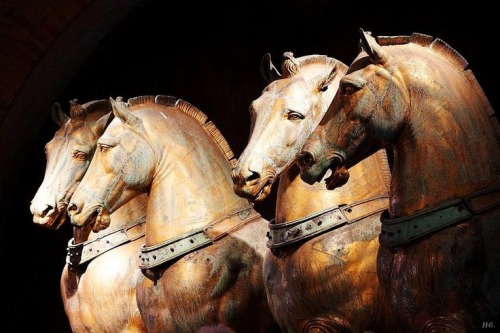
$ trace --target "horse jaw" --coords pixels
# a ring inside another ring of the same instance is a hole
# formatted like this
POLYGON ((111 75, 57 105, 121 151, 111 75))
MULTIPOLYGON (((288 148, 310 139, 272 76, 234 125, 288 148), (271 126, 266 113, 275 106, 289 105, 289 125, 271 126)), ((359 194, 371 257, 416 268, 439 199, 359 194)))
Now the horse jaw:
POLYGON ((79 212, 75 212, 70 204, 68 211, 71 219, 71 223, 74 227, 78 228, 82 228, 88 225, 90 226, 93 232, 98 232, 105 229, 109 227, 111 221, 110 217, 110 213, 100 205, 98 204, 90 206, 91 207, 87 209, 83 209, 79 212))
POLYGON ((325 182, 327 190, 332 190, 339 187, 343 186, 349 179, 350 174, 346 166, 344 165, 340 165, 342 166, 338 166, 335 168, 329 168, 332 172, 331 176, 325 178, 325 182))

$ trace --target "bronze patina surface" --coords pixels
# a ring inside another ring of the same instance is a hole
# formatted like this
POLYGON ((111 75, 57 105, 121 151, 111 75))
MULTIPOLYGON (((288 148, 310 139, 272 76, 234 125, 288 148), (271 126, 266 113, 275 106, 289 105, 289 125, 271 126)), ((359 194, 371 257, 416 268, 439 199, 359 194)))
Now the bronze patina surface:
POLYGON ((378 274, 381 291, 390 303, 390 309, 398 320, 398 332, 431 332, 438 331, 475 332, 484 327, 484 323, 500 322, 500 190, 500 128, 493 109, 465 59, 446 43, 431 36, 415 33, 410 36, 375 37, 361 30, 360 35, 361 51, 341 80, 338 92, 324 118, 305 143, 299 162, 302 178, 311 184, 321 180, 326 171, 331 170, 334 175, 327 179, 327 186, 333 189, 338 169, 351 169, 365 157, 384 147, 393 148, 394 159, 388 209, 384 216, 378 259, 378 274), (397 236, 398 230, 406 235, 397 236), (463 206, 455 205, 459 199, 463 206))
POLYGON ((87 172, 72 197, 68 209, 73 225, 80 227, 91 225, 95 231, 114 223, 112 213, 130 199, 142 193, 149 193, 145 240, 141 258, 142 275, 137 278, 136 290, 139 309, 149 332, 194 332, 201 327, 222 324, 239 333, 280 332, 267 304, 262 275, 262 263, 266 251, 265 236, 268 222, 258 214, 250 203, 233 192, 231 176, 231 169, 234 157, 231 149, 217 128, 204 113, 189 103, 170 96, 141 96, 129 99, 127 103, 112 100, 114 119, 99 139, 96 153, 87 172))
MULTIPOLYGON (((143 243, 144 223, 146 211, 147 195, 140 195, 112 214, 113 230, 91 231, 90 227, 73 228, 73 237, 69 242, 67 259, 62 274, 60 284, 63 305, 73 332, 146 332, 135 298, 135 286, 136 276, 140 274, 138 254, 143 243)), ((66 208, 76 187, 87 170, 94 153, 97 143, 112 115, 109 100, 97 100, 80 105, 75 99, 71 104, 69 118, 60 108, 59 104, 54 105, 52 116, 60 127, 45 147, 47 162, 44 179, 31 203, 31 210, 34 222, 43 227, 54 229, 59 229, 66 219, 66 208)))
POLYGON ((295 162, 304 142, 320 121, 335 95, 341 78, 348 67, 335 59, 322 55, 312 55, 295 58, 291 53, 287 52, 281 65, 282 73, 265 56, 262 70, 269 82, 261 94, 251 105, 252 132, 248 143, 232 173, 236 193, 255 201, 264 200, 270 192, 273 184, 279 179, 275 219, 269 228, 268 250, 263 270, 268 299, 272 310, 283 332, 361 332, 370 330, 384 332, 391 331, 390 326, 385 326, 387 314, 382 311, 377 274, 378 237, 380 232, 379 214, 389 205, 387 195, 390 176, 387 158, 384 150, 360 162, 350 171, 353 175, 346 184, 333 190, 327 189, 324 183, 307 184, 301 180, 295 162))

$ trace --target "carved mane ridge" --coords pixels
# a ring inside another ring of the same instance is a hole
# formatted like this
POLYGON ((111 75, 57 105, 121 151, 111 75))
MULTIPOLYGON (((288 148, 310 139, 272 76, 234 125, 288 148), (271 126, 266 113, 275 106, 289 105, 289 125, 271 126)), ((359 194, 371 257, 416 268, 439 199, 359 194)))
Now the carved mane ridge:
POLYGON ((232 150, 229 145, 229 144, 220 131, 212 121, 208 120, 208 116, 190 103, 172 96, 164 95, 147 95, 130 98, 127 102, 129 106, 134 106, 152 104, 162 105, 167 107, 171 107, 179 109, 187 115, 196 120, 214 141, 223 153, 225 157, 230 163, 232 168, 236 165, 237 161, 232 150))

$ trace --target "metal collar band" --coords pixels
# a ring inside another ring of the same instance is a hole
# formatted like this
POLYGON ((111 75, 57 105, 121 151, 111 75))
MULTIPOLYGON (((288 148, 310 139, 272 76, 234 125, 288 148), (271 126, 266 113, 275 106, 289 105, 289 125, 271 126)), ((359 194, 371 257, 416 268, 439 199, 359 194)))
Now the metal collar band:
POLYGON ((260 217, 260 214, 253 210, 253 206, 232 213, 217 221, 213 222, 205 228, 193 231, 150 247, 143 246, 141 249, 140 261, 139 268, 146 269, 152 268, 179 257, 205 246, 211 244, 247 223, 260 217), (231 217, 237 215, 239 218, 239 222, 235 222, 231 217))
POLYGON ((144 236, 145 232, 141 232, 133 236, 129 234, 131 230, 142 225, 145 221, 145 217, 139 220, 128 224, 122 228, 108 232, 108 233, 93 240, 87 241, 82 243, 74 244, 74 238, 71 238, 68 243, 66 261, 67 264, 73 267, 79 266, 87 263, 102 254, 121 245, 135 240, 144 236))
POLYGON ((368 199, 349 205, 343 205, 330 208, 290 222, 274 224, 274 220, 269 223, 267 247, 273 249, 283 247, 297 242, 303 240, 311 238, 330 230, 336 229, 344 225, 353 223, 372 215, 381 212, 388 207, 388 196, 381 196, 368 199), (366 211, 367 205, 372 208, 367 214, 359 213, 366 211))
POLYGON ((428 209, 426 209, 413 215, 394 219, 389 219, 387 210, 382 214, 381 219, 382 224, 381 231, 379 238, 380 244, 386 246, 398 246, 422 237, 428 234, 468 219, 475 215, 479 214, 500 205, 500 188, 494 188, 471 194, 463 198, 450 201, 428 209))

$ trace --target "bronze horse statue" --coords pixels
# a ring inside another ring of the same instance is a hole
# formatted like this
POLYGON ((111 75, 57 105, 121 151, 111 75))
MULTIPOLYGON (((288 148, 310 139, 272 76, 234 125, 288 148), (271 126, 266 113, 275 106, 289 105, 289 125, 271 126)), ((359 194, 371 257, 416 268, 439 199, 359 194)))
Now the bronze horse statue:
MULTIPOLYGON (((73 228, 73 238, 69 241, 66 262, 61 277, 60 286, 64 309, 73 332, 146 332, 135 299, 135 275, 140 274, 138 257, 143 241, 147 196, 143 195, 135 198, 113 214, 114 228, 107 230, 92 232, 90 227, 80 228, 73 228)), ((33 215, 33 221, 40 226, 56 230, 60 228, 66 219, 66 207, 76 187, 83 177, 89 165, 97 145, 97 140, 104 131, 106 125, 112 117, 112 109, 109 100, 96 100, 81 105, 74 99, 70 104, 70 118, 63 112, 57 102, 52 109, 52 117, 59 127, 54 136, 45 146, 47 162, 44 179, 33 199, 30 208, 33 215)))
POLYGON ((388 188, 391 173, 384 149, 362 161, 352 168, 353 176, 345 185, 334 190, 328 190, 323 183, 316 183, 311 186, 302 181, 295 162, 304 142, 322 118, 337 91, 340 79, 348 67, 336 59, 321 55, 311 55, 298 58, 287 52, 281 65, 282 74, 274 67, 268 54, 263 59, 261 69, 268 83, 261 95, 251 105, 252 132, 248 143, 233 171, 234 190, 237 194, 255 201, 263 201, 267 196, 275 180, 279 178, 275 219, 270 225, 268 245, 270 249, 266 254, 263 271, 268 299, 273 313, 283 332, 355 332, 372 331, 387 332, 392 331, 385 324, 387 320, 379 310, 381 306, 377 275, 378 236, 380 232, 380 214, 388 206, 388 188))
POLYGON ((383 147, 392 147, 394 155, 388 210, 382 214, 378 266, 380 287, 399 325, 398 332, 473 332, 500 322, 500 128, 495 113, 465 59, 446 43, 429 35, 414 33, 410 36, 375 37, 360 29, 360 52, 339 84, 339 89, 324 118, 306 142, 298 160, 302 179, 310 184, 320 181, 330 169, 333 175, 325 180, 331 189, 347 179, 349 170, 366 157, 383 147))
POLYGON ((148 332, 195 332, 201 328, 222 324, 238 333, 280 332, 267 304, 262 275, 262 262, 266 251, 265 238, 268 222, 257 213, 249 202, 233 193, 231 170, 235 158, 227 142, 217 128, 204 113, 189 103, 171 96, 141 96, 129 99, 127 103, 111 100, 115 117, 99 140, 97 150, 88 170, 71 199, 68 209, 73 224, 77 227, 92 225, 99 230, 101 224, 114 223, 109 215, 130 199, 141 193, 148 193, 145 244, 141 250, 141 268, 144 274, 138 279, 136 288, 138 305, 147 328, 148 332))

